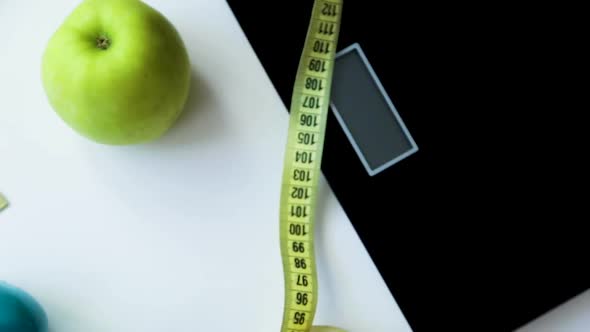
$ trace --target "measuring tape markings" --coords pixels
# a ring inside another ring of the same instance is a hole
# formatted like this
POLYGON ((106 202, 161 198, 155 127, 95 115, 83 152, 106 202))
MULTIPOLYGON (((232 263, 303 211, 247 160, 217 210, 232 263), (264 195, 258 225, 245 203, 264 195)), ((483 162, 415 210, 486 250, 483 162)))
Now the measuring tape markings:
POLYGON ((304 48, 299 65, 291 103, 288 138, 282 183, 280 221, 281 253, 285 278, 285 307, 281 332, 291 332, 310 331, 314 320, 318 297, 318 288, 313 239, 319 176, 321 171, 321 164, 334 65, 341 20, 342 0, 315 0, 304 48))

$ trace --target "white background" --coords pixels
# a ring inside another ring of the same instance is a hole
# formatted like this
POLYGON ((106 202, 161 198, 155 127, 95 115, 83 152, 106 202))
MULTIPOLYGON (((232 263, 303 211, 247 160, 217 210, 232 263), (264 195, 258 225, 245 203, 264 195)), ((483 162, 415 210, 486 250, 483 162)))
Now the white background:
POLYGON ((586 332, 590 331, 590 291, 587 291, 575 297, 521 328, 516 332, 586 332))
MULTIPOLYGON (((11 202, 11 207, 0 215, 0 278, 33 294, 47 310, 53 332, 188 331, 279 331, 283 297, 282 270, 278 248, 278 205, 283 152, 287 129, 287 113, 224 0, 178 1, 146 1, 166 15, 179 30, 188 47, 193 65, 193 86, 186 112, 170 133, 156 143, 132 147, 109 147, 95 144, 76 135, 55 116, 45 100, 40 81, 40 60, 46 41, 68 13, 77 5, 77 0, 35 1, 3 0, 0 4, 0 189, 11 202)), ((322 180, 321 210, 317 238, 321 294, 316 323, 342 326, 352 332, 410 331, 405 321, 329 187, 322 180)), ((587 331, 590 326, 590 294, 586 293, 521 331, 587 331)))
MULTIPOLYGON (((288 115, 224 0, 180 1, 147 1, 173 21, 187 44, 193 66, 193 86, 186 112, 170 133, 156 143, 131 147, 100 146, 81 138, 60 121, 47 104, 40 81, 40 60, 47 40, 78 1, 5 1, 0 2, 0 186, 12 205, 0 215, 0 278, 27 291, 39 300, 49 315, 53 332, 190 331, 225 331, 278 332, 283 308, 283 276, 279 251, 278 214, 283 155, 286 139, 288 115)), ((351 331, 410 331, 405 321, 329 187, 322 181, 317 243, 321 293, 316 323, 341 326, 351 331)))

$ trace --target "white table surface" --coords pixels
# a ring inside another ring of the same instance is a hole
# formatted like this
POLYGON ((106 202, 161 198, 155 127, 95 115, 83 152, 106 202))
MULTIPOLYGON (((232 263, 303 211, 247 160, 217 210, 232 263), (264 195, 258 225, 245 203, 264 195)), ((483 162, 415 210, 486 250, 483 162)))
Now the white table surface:
MULTIPOLYGON (((283 304, 283 278, 279 251, 278 222, 279 193, 288 114, 224 0, 166 1, 147 0, 174 23, 188 46, 195 78, 188 107, 177 125, 164 138, 154 143, 131 147, 102 146, 83 139, 61 122, 47 104, 40 81, 40 59, 48 38, 79 1, 69 0, 41 1, 2 0, 0 6, 0 189, 12 203, 0 216, 0 278, 33 294, 46 309, 53 332, 190 331, 225 331, 278 332, 283 304)), ((320 298, 316 323, 337 325, 353 331, 410 331, 409 327, 330 188, 322 178, 320 214, 317 237, 320 284, 320 298)))
POLYGON ((565 303, 557 307, 526 325, 516 331, 518 332, 586 332, 590 331, 590 290, 571 299, 565 303))

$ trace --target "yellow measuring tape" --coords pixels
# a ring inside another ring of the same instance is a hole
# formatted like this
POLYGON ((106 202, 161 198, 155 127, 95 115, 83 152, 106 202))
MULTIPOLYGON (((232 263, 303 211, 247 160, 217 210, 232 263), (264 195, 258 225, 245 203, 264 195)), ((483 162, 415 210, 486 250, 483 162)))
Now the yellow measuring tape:
POLYGON ((312 327, 318 300, 318 284, 314 248, 314 222, 323 148, 337 44, 339 36, 342 10, 342 0, 315 0, 304 47, 298 69, 291 102, 288 139, 285 158, 281 192, 280 223, 281 252, 285 279, 285 306, 281 332, 321 331, 328 332, 341 330, 328 327, 312 327))

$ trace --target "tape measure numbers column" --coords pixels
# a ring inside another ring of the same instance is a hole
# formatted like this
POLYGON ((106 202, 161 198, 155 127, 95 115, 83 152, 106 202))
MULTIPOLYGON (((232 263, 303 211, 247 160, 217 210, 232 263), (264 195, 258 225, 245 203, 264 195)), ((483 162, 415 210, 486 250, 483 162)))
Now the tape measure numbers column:
POLYGON ((342 6, 342 0, 315 0, 304 47, 298 69, 291 102, 288 138, 285 157, 281 192, 280 225, 281 253, 285 279, 285 301, 284 314, 281 332, 307 332, 311 330, 315 315, 318 297, 318 285, 314 249, 314 226, 319 177, 321 172, 321 164, 335 58, 340 29, 342 6))

